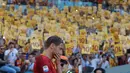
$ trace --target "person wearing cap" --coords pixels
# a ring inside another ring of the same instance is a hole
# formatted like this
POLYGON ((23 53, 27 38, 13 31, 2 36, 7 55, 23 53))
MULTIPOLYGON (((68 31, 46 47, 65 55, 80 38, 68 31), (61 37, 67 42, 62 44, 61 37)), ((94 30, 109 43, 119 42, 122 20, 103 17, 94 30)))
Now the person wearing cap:
POLYGON ((61 56, 63 52, 62 52, 64 48, 64 44, 62 39, 60 37, 56 36, 52 36, 48 38, 45 43, 45 48, 43 53, 37 57, 36 56, 36 60, 34 64, 34 73, 62 73, 62 69, 60 60, 60 56, 61 56), (55 62, 52 61, 55 60, 55 62))

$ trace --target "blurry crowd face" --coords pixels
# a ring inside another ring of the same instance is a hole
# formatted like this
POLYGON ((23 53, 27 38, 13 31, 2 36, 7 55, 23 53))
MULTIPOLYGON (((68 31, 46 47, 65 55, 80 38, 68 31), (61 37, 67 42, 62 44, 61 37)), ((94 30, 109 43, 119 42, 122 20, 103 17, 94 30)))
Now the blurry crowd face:
POLYGON ((105 57, 107 56, 103 56, 102 60, 105 62, 107 58, 105 57))
POLYGON ((87 56, 85 55, 84 54, 83 58, 86 62, 87 59, 87 56))
POLYGON ((35 61, 35 57, 33 55, 29 55, 29 60, 30 62, 34 62, 35 61))
POLYGON ((0 48, 0 53, 3 53, 4 52, 4 48, 0 48))
POLYGON ((9 47, 11 49, 15 48, 14 47, 14 44, 10 44, 9 47))
POLYGON ((19 49, 19 45, 17 44, 16 43, 15 48, 19 49))

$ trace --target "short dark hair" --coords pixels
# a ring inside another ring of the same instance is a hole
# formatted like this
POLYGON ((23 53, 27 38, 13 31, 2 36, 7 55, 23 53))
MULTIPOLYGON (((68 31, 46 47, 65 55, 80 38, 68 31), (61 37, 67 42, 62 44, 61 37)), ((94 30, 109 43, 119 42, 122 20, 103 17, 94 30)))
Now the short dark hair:
POLYGON ((63 44, 63 40, 59 37, 57 36, 52 36, 48 38, 45 42, 45 48, 48 48, 52 43, 56 45, 57 46, 61 44, 62 42, 63 44))
POLYGON ((94 73, 95 73, 99 70, 103 72, 101 73, 106 73, 106 71, 102 68, 98 68, 94 70, 94 73))
POLYGON ((15 45, 14 42, 9 42, 8 46, 9 45, 15 45))
POLYGON ((103 57, 107 57, 106 53, 105 55, 104 53, 102 56, 103 59, 103 57))

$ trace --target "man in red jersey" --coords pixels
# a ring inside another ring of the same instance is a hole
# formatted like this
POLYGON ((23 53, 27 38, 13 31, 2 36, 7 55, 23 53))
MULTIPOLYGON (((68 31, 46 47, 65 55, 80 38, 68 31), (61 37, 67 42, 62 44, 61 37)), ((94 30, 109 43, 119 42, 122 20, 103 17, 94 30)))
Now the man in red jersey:
POLYGON ((34 73, 62 73, 61 69, 60 58, 61 54, 62 56, 62 52, 64 48, 64 47, 62 39, 57 36, 52 36, 48 38, 45 43, 45 50, 44 51, 40 56, 36 57, 36 61, 34 67, 34 73), (53 60, 54 58, 55 62, 53 62, 53 60))

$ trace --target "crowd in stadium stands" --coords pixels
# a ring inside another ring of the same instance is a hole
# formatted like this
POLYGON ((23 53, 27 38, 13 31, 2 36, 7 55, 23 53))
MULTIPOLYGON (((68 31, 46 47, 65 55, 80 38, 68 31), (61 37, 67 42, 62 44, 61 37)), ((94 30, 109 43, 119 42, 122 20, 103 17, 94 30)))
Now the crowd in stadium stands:
MULTIPOLYGON (((69 60, 61 60, 61 64, 63 72, 63 73, 70 72, 68 71, 75 73, 91 73, 93 71, 99 69, 97 68, 105 69, 110 68, 116 66, 125 65, 129 63, 130 65, 130 55, 127 56, 127 54, 124 55, 119 57, 114 57, 114 55, 110 53, 108 53, 102 54, 101 52, 97 54, 82 54, 79 52, 79 48, 75 48, 77 49, 73 49, 73 54, 67 59, 69 60)), ((0 43, 1 42, 0 46, 1 44, 0 51, 0 72, 3 73, 33 73, 34 64, 35 60, 35 57, 40 54, 39 52, 35 51, 28 53, 23 53, 21 50, 21 49, 16 40, 13 40, 8 43, 8 45, 4 45, 4 38, 3 41, 1 37, 1 39, 0 43), (5 46, 2 46, 3 45, 5 46)))
MULTIPOLYGON (((95 43, 102 51, 99 50, 95 53, 91 53, 83 54, 81 48, 82 50, 82 47, 78 45, 74 47, 73 45, 72 50, 68 50, 73 52, 70 54, 72 55, 68 56, 68 60, 61 60, 61 64, 63 72, 63 73, 70 72, 68 71, 75 73, 90 73, 94 71, 95 73, 99 70, 100 70, 104 73, 104 69, 110 68, 112 67, 130 64, 130 52, 125 50, 126 49, 130 49, 130 46, 124 47, 123 48, 123 54, 119 56, 115 56, 116 53, 114 49, 115 49, 115 45, 120 44, 126 45, 130 40, 129 36, 130 26, 128 25, 124 25, 125 29, 123 29, 123 25, 122 24, 130 23, 130 15, 128 14, 130 9, 130 5, 128 4, 124 4, 115 5, 115 6, 109 3, 98 2, 104 4, 102 9, 108 9, 108 10, 92 12, 86 11, 82 7, 73 11, 68 8, 67 12, 57 11, 57 15, 55 10, 54 13, 56 14, 51 14, 51 11, 47 13, 45 12, 40 15, 44 14, 46 14, 42 16, 47 18, 43 18, 45 19, 40 22, 49 21, 47 26, 48 27, 52 27, 48 25, 51 24, 59 23, 64 24, 70 26, 72 26, 68 24, 73 24, 77 25, 79 30, 80 29, 85 28, 87 32, 86 39, 87 42, 92 42, 88 39, 92 38, 95 41, 100 43, 99 45, 95 43), (106 36, 99 33, 98 32, 104 31, 103 27, 107 29, 106 32, 108 36, 111 36, 111 34, 115 34, 114 39, 102 39, 96 38, 94 36, 98 35, 101 37, 102 36, 106 36), (118 39, 118 35, 123 35, 121 36, 127 38, 126 40, 122 38, 122 39, 126 41, 123 41, 120 39, 118 39), (107 50, 103 50, 106 45, 108 45, 107 50), (58 13, 62 15, 59 16, 63 18, 58 17, 58 13), (95 21, 100 21, 98 22, 94 24, 95 21), (91 25, 85 23, 92 23, 91 25), (53 20, 57 20, 54 23, 53 20), (51 20, 53 22, 49 23, 51 20), (95 35, 93 36, 92 36, 93 33, 95 35), (81 19, 77 18, 80 17, 81 19), (65 18, 67 19, 62 19, 65 18)), ((26 42, 23 47, 17 42, 20 40, 15 38, 7 40, 7 36, 1 33, 0 36, 0 72, 3 73, 33 73, 35 58, 37 56, 43 52, 45 47, 41 47, 43 51, 39 50, 32 50, 31 46, 29 46, 29 51, 25 52, 23 50, 24 46, 31 43, 30 42, 26 42)), ((38 15, 38 12, 34 11, 30 11, 30 15, 26 12, 19 14, 18 13, 19 17, 9 11, 6 13, 7 17, 0 18, 0 21, 5 23, 5 27, 7 25, 6 22, 16 24, 24 24, 22 23, 28 24, 30 20, 34 21, 34 20, 38 21, 34 18, 33 20, 33 15, 38 15), (23 20, 17 19, 18 17, 23 18, 23 20), (8 20, 7 18, 14 19, 12 20, 8 20), (20 23, 14 23, 18 21, 20 21, 20 23), (24 20, 24 16, 28 16, 25 18, 24 20), (29 19, 29 20, 26 20, 26 18, 29 19)), ((29 3, 31 2, 24 2, 30 0, 20 0, 21 2, 20 3, 23 4, 28 4, 28 3, 32 4, 35 2, 29 3)), ((35 26, 30 27, 35 30, 34 31, 38 30, 38 22, 36 22, 35 26)), ((18 0, 8 0, 8 4, 17 3, 18 0)), ((64 29, 69 29, 68 27, 63 25, 63 27, 61 26, 64 29)), ((46 30, 46 32, 50 32, 49 29, 45 29, 44 34, 46 30)), ((5 13, 0 13, 0 16, 4 14, 5 13)), ((46 6, 46 2, 42 4, 46 6)), ((70 9, 73 8, 74 7, 70 7, 70 9)), ((32 25, 28 25, 28 27, 30 26, 32 25)), ((39 15, 40 13, 40 11, 39 10, 39 15)), ((66 55, 65 52, 64 55, 66 55)), ((98 0, 101 1, 103 0, 98 0)), ((65 11, 67 10, 62 10, 65 11)), ((8 32, 10 31, 9 29, 8 32)))

